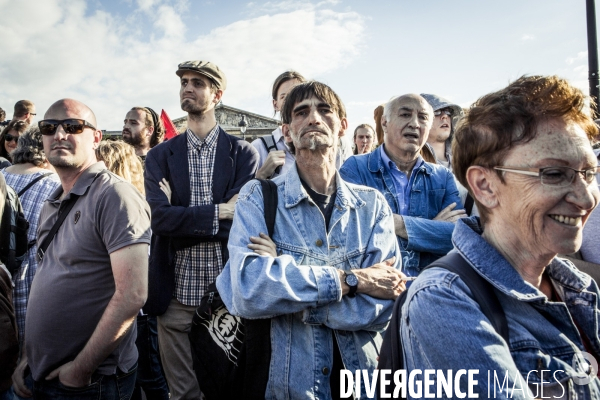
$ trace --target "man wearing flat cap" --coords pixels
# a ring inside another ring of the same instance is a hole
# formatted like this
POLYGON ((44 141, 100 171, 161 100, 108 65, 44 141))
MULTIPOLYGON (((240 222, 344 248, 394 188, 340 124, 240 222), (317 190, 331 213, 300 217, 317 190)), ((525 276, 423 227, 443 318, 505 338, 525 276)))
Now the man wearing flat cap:
POLYGON ((158 316, 158 333, 161 358, 173 400, 184 399, 199 399, 201 395, 193 368, 188 334, 194 313, 208 285, 214 281, 228 259, 227 243, 238 192, 244 184, 253 178, 258 167, 258 153, 249 143, 228 134, 216 123, 215 106, 219 103, 228 84, 225 75, 216 64, 205 61, 188 61, 180 64, 176 73, 180 79, 180 96, 181 108, 188 113, 188 127, 186 132, 155 147, 147 154, 145 176, 146 196, 151 208, 153 237, 150 256, 149 295, 144 311, 158 316))

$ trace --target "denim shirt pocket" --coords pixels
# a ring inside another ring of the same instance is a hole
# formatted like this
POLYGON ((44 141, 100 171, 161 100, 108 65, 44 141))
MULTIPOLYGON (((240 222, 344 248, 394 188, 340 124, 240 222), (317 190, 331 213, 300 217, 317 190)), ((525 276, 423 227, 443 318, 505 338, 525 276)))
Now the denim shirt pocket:
POLYGON ((284 244, 277 243, 277 256, 288 255, 292 257, 297 265, 304 265, 303 261, 305 260, 306 256, 305 252, 302 251, 295 246, 284 244))
MULTIPOLYGON (((581 398, 578 394, 571 377, 571 373, 569 364, 572 357, 572 350, 562 349, 554 349, 549 351, 546 349, 541 349, 539 345, 536 341, 523 341, 516 343, 511 343, 511 354, 524 382, 529 388, 534 398, 573 399, 581 398)), ((517 387, 522 386, 517 383, 517 387)))
POLYGON ((345 257, 332 265, 337 268, 346 270, 345 265, 349 265, 351 269, 360 269, 364 258, 364 251, 355 250, 350 253, 345 255, 345 257))

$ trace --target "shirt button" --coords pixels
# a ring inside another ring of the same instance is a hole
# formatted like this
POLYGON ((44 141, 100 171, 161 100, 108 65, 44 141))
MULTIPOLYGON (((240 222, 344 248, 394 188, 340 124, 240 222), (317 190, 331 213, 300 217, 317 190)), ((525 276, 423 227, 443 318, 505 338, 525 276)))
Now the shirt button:
POLYGON ((322 370, 323 375, 328 375, 329 373, 329 369, 328 367, 324 367, 322 370))
POLYGON ((320 239, 317 239, 315 243, 317 245, 315 246, 321 247, 323 243, 324 242, 320 239))

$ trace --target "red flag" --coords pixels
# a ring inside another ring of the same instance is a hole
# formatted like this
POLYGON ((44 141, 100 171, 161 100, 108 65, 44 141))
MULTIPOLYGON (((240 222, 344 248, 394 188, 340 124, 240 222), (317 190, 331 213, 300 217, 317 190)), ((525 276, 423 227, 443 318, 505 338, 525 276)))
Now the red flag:
POLYGON ((178 132, 175 126, 167 114, 164 109, 162 109, 161 114, 161 120, 165 128, 165 133, 164 140, 167 140, 172 138, 178 135, 178 132))

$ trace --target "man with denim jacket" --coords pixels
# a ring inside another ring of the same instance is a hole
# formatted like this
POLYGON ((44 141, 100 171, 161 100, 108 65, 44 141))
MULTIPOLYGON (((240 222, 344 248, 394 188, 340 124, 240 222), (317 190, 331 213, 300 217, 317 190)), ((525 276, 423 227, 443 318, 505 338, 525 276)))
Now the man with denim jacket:
POLYGON ((349 182, 364 185, 378 189, 385 197, 394 214, 395 231, 402 254, 403 270, 409 276, 416 276, 422 268, 444 255, 452 249, 451 237, 455 222, 460 218, 466 217, 452 173, 446 167, 425 162, 420 155, 420 150, 426 143, 433 120, 433 109, 424 98, 416 94, 408 94, 394 98, 385 105, 382 120, 382 125, 384 132, 384 144, 370 154, 353 156, 347 160, 340 170, 340 175, 349 182))
MULTIPOLYGON (((335 162, 338 140, 347 127, 344 107, 339 98, 328 86, 317 82, 307 82, 297 86, 289 93, 282 111, 282 120, 290 129, 286 134, 290 140, 297 161, 286 174, 275 178, 278 194, 276 222, 272 240, 267 235, 261 186, 256 180, 246 184, 240 191, 228 245, 230 258, 217 282, 217 288, 228 310, 233 314, 248 318, 271 318, 271 355, 265 399, 311 399, 340 398, 340 370, 368 370, 372 375, 382 338, 380 333, 388 324, 394 300, 405 287, 400 263, 391 210, 380 193, 373 189, 346 183, 335 170, 335 162)), ((363 383, 361 393, 366 394, 363 383)))

